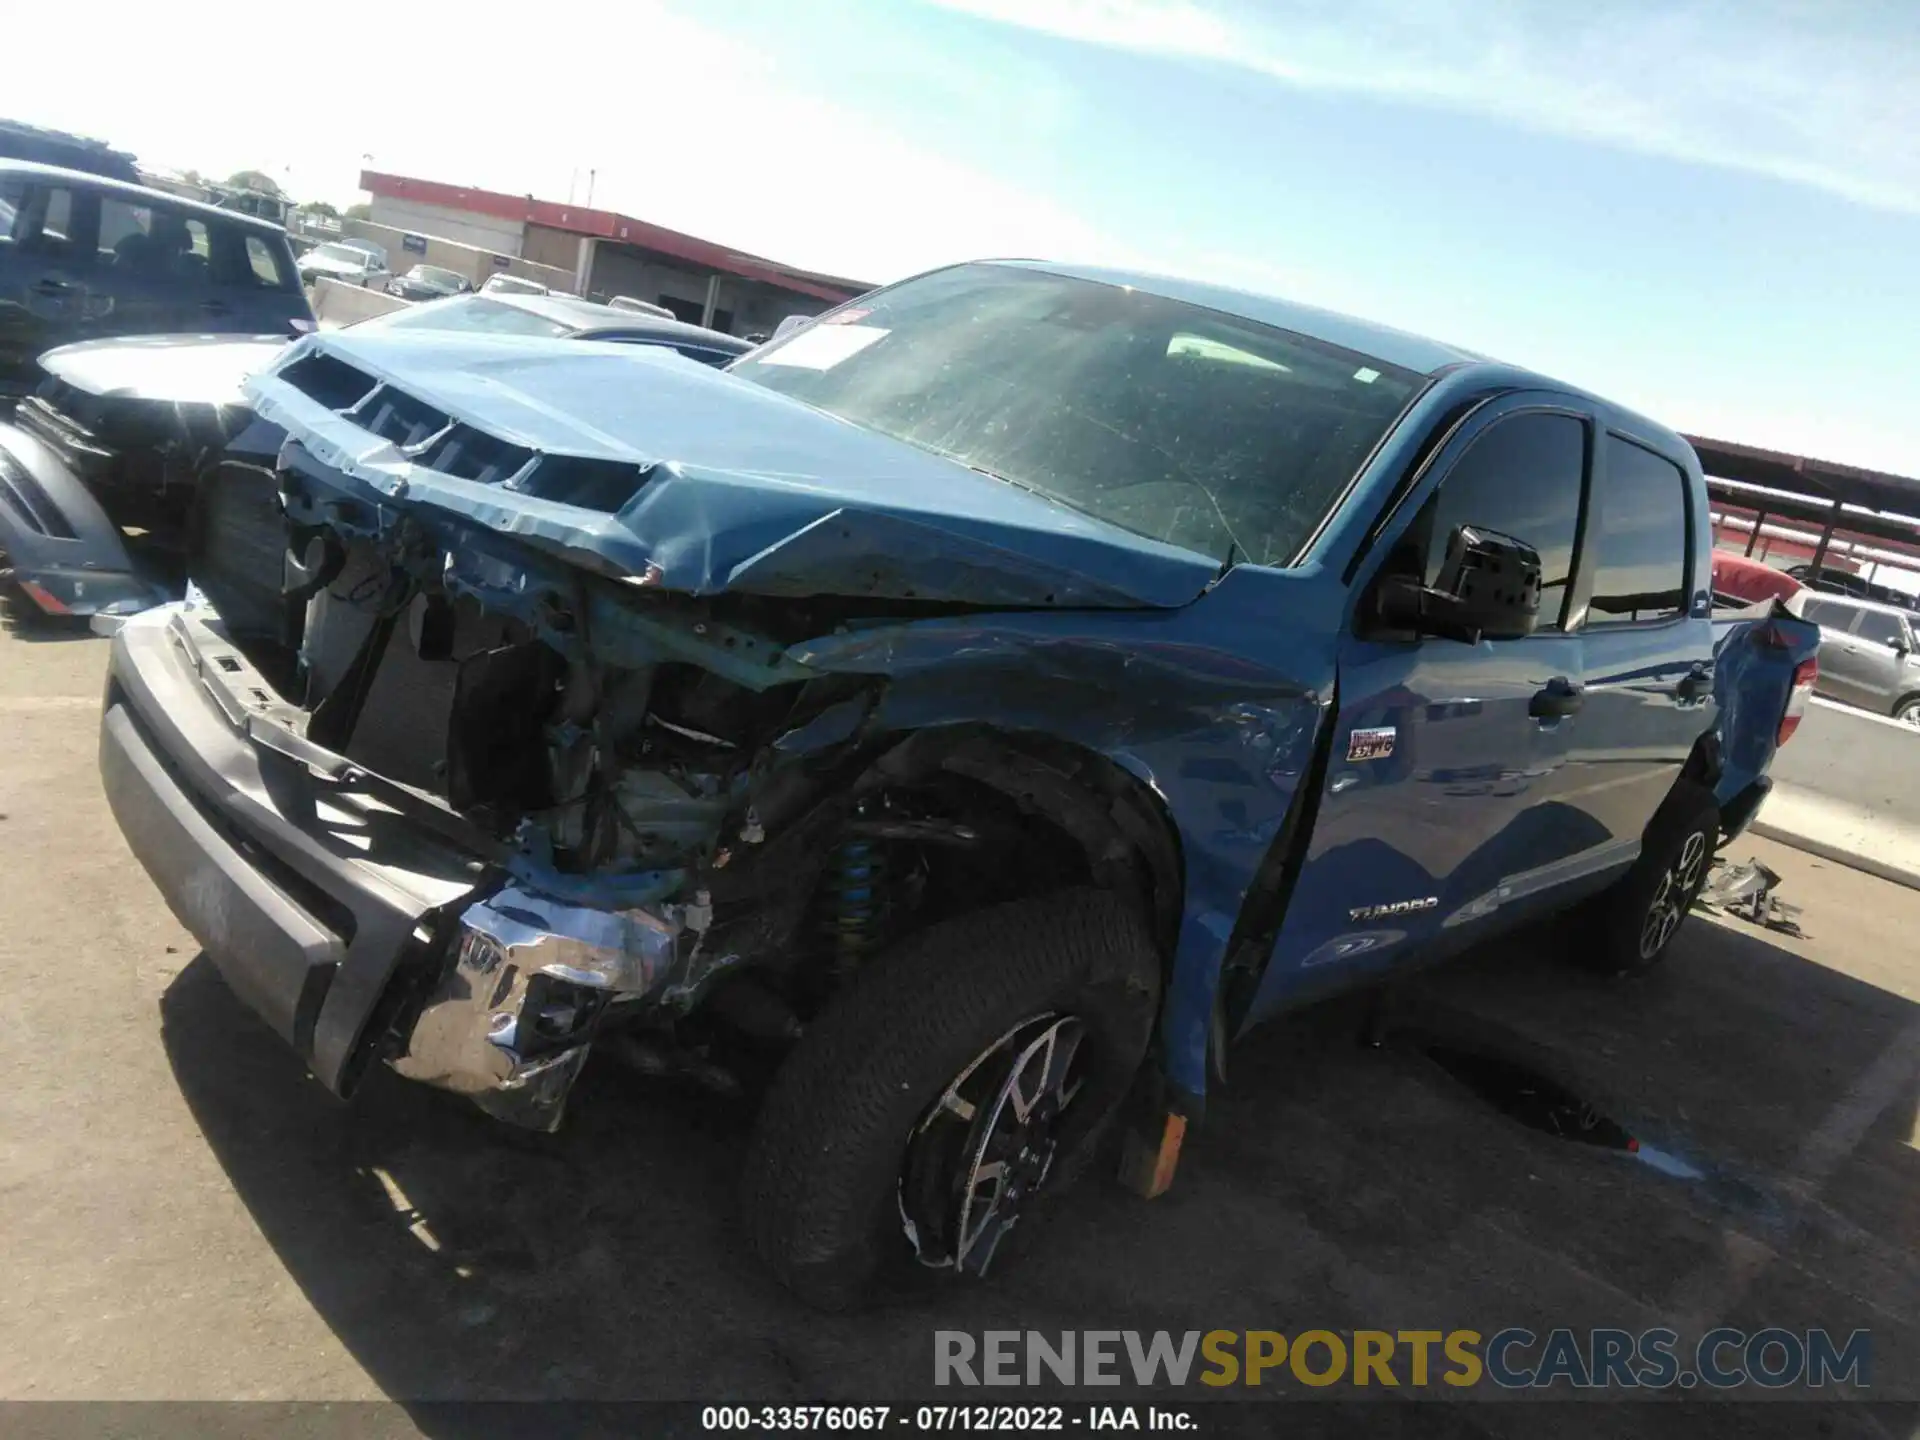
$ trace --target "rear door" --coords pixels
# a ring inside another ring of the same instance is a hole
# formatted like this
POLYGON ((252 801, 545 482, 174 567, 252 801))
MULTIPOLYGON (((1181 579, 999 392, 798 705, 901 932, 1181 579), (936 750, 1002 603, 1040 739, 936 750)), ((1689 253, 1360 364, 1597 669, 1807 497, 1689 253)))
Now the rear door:
POLYGON ((1437 944, 1459 944, 1519 919, 1584 872, 1604 837, 1568 796, 1567 755, 1583 683, 1580 638, 1566 628, 1594 418, 1581 402, 1533 392, 1484 404, 1439 450, 1426 478, 1401 507, 1411 520, 1375 548, 1373 573, 1357 576, 1355 614, 1339 646, 1338 713, 1328 768, 1305 860, 1248 1020, 1437 944), (1383 575, 1418 573, 1433 584, 1452 528, 1464 523, 1523 539, 1543 557, 1543 600, 1538 628, 1529 637, 1477 642, 1379 632, 1365 620, 1373 587, 1383 575))
POLYGON ((1606 835, 1605 856, 1616 867, 1632 862, 1648 823, 1670 790, 1699 736, 1712 726, 1713 634, 1708 554, 1693 503, 1694 480, 1677 461, 1626 434, 1604 432, 1596 461, 1588 523, 1587 567, 1573 604, 1582 639, 1586 694, 1570 757, 1572 799, 1606 835))

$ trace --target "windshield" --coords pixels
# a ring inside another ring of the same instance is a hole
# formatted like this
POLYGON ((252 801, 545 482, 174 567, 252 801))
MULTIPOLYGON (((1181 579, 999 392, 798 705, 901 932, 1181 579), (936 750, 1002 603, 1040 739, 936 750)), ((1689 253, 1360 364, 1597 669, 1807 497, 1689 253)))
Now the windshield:
POLYGON ((1127 288, 1006 266, 965 265, 906 282, 750 354, 731 372, 869 428, 931 450, 1139 533, 1220 558, 1283 566, 1294 557, 1421 383, 1421 376, 1386 362, 1220 312, 1127 288))
POLYGON ((452 289, 458 287, 462 282, 462 277, 448 270, 426 265, 415 265, 409 273, 409 278, 419 281, 452 289))
POLYGON ((560 337, 571 333, 574 327, 515 306, 478 296, 434 300, 359 322, 363 325, 379 328, 409 328, 546 337, 560 337))
POLYGON ((370 263, 371 258, 368 252, 342 244, 328 243, 316 247, 312 253, 315 258, 331 260, 364 267, 370 263))

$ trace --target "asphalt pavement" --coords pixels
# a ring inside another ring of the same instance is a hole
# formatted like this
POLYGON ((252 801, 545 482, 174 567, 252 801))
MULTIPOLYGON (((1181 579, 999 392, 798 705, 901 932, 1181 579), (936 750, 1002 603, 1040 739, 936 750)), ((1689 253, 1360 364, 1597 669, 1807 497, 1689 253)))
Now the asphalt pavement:
MULTIPOLYGON (((1564 932, 1538 931, 1427 974, 1396 997, 1383 1046, 1363 1045, 1360 1006, 1337 1003, 1245 1039, 1167 1197, 1151 1203, 1091 1182, 1020 1268, 971 1290, 931 1293, 847 1318, 808 1313, 763 1277, 741 1245, 731 1209, 746 1116, 728 1104, 606 1067, 592 1068, 560 1136, 516 1135, 452 1098, 376 1074, 351 1107, 334 1102, 230 995, 127 853, 99 791, 93 757, 106 642, 0 636, 0 1223, 8 1263, 0 1294, 0 1399, 393 1402, 352 1413, 355 1433, 451 1432, 431 1401, 512 1399, 899 1400, 932 1395, 932 1331, 946 1329, 1325 1329, 1764 1325, 1874 1332, 1874 1396, 1920 1401, 1920 1160, 1914 1132, 1920 1067, 1920 893, 1761 839, 1734 845, 1778 870, 1806 937, 1695 918, 1664 973, 1641 982, 1603 982, 1563 963, 1564 932), (1434 1057, 1466 1052, 1531 1066, 1678 1165, 1556 1138, 1525 1125, 1434 1057)), ((1446 1409, 1447 1434, 1813 1433, 1813 1413, 1793 1400, 1738 1410, 1479 1403, 1480 1391, 1446 1409)), ((1920 1410, 1827 1410, 1823 1434, 1907 1435, 1920 1410)))

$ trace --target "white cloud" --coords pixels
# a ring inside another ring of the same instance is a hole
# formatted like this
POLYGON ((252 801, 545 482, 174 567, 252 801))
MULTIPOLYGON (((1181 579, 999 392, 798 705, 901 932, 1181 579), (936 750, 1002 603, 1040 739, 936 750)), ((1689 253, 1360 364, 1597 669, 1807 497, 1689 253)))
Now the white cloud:
MULTIPOLYGON (((90 50, 82 85, 63 67, 28 67, 8 77, 5 111, 17 118, 98 135, 150 162, 220 174, 258 167, 300 197, 353 201, 363 154, 372 168, 552 199, 585 198, 589 169, 595 170, 593 203, 805 267, 880 281, 974 255, 1050 254, 1096 263, 1132 264, 1138 257, 1047 195, 1024 190, 951 155, 893 133, 841 99, 846 78, 797 66, 774 45, 751 44, 656 0, 577 0, 554 19, 569 37, 550 62, 540 53, 556 36, 527 34, 535 53, 522 59, 502 39, 525 32, 519 17, 506 30, 475 20, 435 32, 430 63, 417 63, 371 39, 312 32, 301 11, 230 0, 204 0, 191 27, 167 23, 90 50), (260 74, 260 55, 299 53, 321 81, 233 91, 221 105, 169 105, 154 76, 260 74), (594 54, 633 58, 634 68, 593 69, 594 54), (588 64, 586 82, 569 83, 573 63, 588 64)), ((1054 124, 1068 96, 1043 92, 1037 72, 992 76, 935 72, 943 56, 917 56, 934 102, 957 117, 1016 106, 1008 124, 1054 124)), ((61 53, 71 18, 39 8, 7 30, 19 53, 61 53)), ((907 66, 917 58, 897 48, 880 60, 907 66)))
POLYGON ((930 0, 936 5, 1004 23, 1109 47, 1241 67, 1307 87, 1353 92, 1487 115, 1540 129, 1809 184, 1878 208, 1920 211, 1920 3, 1806 3, 1802 0, 1611 0, 1594 6, 1550 0, 1207 0, 930 0))

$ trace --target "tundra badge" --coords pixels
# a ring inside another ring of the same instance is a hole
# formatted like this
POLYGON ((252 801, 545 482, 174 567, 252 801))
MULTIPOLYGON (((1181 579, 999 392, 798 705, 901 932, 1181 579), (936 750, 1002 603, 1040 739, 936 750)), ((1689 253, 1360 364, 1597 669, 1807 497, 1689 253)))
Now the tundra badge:
POLYGON ((1438 899, 1434 895, 1382 904, 1356 907, 1349 909, 1349 919, 1356 921, 1374 920, 1429 910, 1437 907, 1438 899))
POLYGON ((1396 727, 1355 728, 1350 733, 1347 755, 1348 763, 1386 758, 1393 753, 1396 736, 1396 727))

